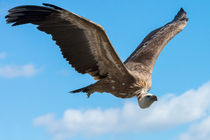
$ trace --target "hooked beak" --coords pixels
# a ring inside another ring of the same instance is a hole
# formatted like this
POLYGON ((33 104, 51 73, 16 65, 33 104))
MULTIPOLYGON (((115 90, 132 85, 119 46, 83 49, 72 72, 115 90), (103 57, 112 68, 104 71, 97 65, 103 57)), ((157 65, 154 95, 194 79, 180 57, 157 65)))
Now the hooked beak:
POLYGON ((154 101, 158 101, 157 95, 156 97, 155 95, 153 96, 152 97, 154 101))

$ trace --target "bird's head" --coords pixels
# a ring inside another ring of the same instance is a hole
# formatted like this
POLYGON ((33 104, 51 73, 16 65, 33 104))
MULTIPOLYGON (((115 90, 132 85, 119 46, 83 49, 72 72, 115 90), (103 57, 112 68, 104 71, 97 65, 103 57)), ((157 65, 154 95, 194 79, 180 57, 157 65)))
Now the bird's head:
POLYGON ((157 96, 152 94, 145 94, 143 95, 139 98, 138 99, 139 106, 143 109, 150 107, 150 105, 154 102, 158 100, 157 96))

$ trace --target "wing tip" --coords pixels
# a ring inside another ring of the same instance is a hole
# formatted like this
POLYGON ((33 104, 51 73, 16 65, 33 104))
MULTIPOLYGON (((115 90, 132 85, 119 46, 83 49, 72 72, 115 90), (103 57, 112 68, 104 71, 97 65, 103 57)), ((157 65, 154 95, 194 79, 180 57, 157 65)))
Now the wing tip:
POLYGON ((184 20, 188 21, 188 18, 186 16, 187 13, 186 12, 183 8, 180 8, 179 12, 178 12, 173 21, 179 21, 177 20, 181 21, 179 20, 184 20))
POLYGON ((185 13, 186 14, 185 10, 181 7, 179 11, 180 12, 185 13))
POLYGON ((47 16, 48 16, 54 12, 56 13, 60 13, 62 8, 56 6, 51 4, 43 3, 44 6, 30 5, 24 5, 18 6, 8 10, 9 13, 5 16, 6 20, 7 25, 8 24, 12 23, 12 27, 13 26, 24 24, 30 23, 35 24, 33 23, 37 22, 47 16))

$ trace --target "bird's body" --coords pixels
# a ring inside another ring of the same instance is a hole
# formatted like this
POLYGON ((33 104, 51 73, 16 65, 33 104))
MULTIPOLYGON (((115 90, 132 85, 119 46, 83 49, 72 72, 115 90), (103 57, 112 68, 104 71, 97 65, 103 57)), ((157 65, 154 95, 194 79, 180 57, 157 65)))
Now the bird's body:
POLYGON ((105 92, 110 93, 117 97, 124 98, 129 98, 135 96, 139 96, 137 95, 146 93, 145 94, 150 90, 151 86, 151 82, 152 78, 148 73, 148 77, 144 77, 144 80, 140 75, 133 73, 135 72, 130 71, 131 74, 133 75, 134 79, 129 80, 131 81, 125 80, 125 81, 114 78, 107 76, 107 77, 100 80, 95 83, 84 88, 73 91, 72 91, 73 93, 82 92, 87 92, 89 97, 91 93, 97 92, 101 92, 101 93, 105 92))
POLYGON ((13 23, 13 26, 29 23, 37 25, 39 30, 52 35, 52 38, 60 48, 64 58, 74 67, 76 71, 83 74, 87 73, 94 77, 94 79, 98 80, 97 82, 86 87, 72 91, 72 93, 83 92, 87 93, 89 97, 93 92, 105 92, 110 93, 117 97, 124 98, 129 98, 135 96, 137 97, 141 108, 148 108, 153 102, 157 100, 156 96, 151 94, 147 94, 151 87, 152 75, 152 71, 156 60, 164 46, 178 33, 184 29, 188 21, 185 11, 182 8, 175 17, 173 21, 151 32, 142 42, 124 63, 120 59, 109 40, 103 28, 99 25, 80 16, 59 7, 49 4, 43 4, 46 6, 37 6, 29 5, 16 7, 9 10, 9 14, 5 17, 7 18, 7 23, 13 23))

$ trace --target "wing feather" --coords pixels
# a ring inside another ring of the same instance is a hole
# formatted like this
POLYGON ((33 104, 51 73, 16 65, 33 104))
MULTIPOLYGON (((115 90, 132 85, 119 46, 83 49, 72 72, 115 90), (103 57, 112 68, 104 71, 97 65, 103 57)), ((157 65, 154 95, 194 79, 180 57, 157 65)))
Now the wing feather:
POLYGON ((134 71, 137 73, 143 73, 145 72, 150 74, 151 75, 155 63, 160 53, 166 44, 177 34, 184 29, 188 21, 188 19, 186 16, 186 12, 181 8, 179 12, 177 14, 172 22, 170 22, 162 27, 157 29, 153 31, 148 35, 145 38, 142 42, 137 48, 124 63, 125 63, 128 68, 132 71, 134 71))
POLYGON ((60 48, 63 56, 78 72, 83 74, 88 73, 95 78, 98 79, 106 77, 108 75, 120 79, 123 77, 124 79, 129 78, 127 79, 133 78, 126 67, 122 62, 112 46, 103 28, 99 25, 80 16, 59 7, 49 4, 44 4, 45 6, 36 6, 30 5, 20 6, 10 9, 9 13, 6 17, 7 19, 7 23, 13 23, 12 26, 30 23, 37 25, 39 30, 47 33, 52 35, 52 39, 56 41, 56 43, 60 48))

